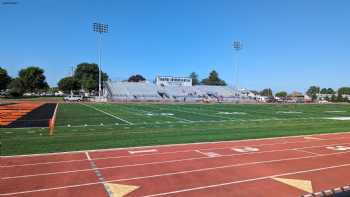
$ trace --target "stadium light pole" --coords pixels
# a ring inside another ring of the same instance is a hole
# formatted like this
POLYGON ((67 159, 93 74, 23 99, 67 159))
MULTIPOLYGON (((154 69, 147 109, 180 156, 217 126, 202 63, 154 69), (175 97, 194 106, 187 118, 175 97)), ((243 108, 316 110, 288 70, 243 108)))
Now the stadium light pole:
MULTIPOLYGON (((233 43, 233 47, 237 53, 238 55, 238 51, 240 51, 241 50, 243 46, 241 42, 242 41, 234 41, 233 43)), ((239 69, 238 71, 239 67, 238 62, 237 60, 235 63, 235 71, 236 71, 235 73, 236 77, 235 75, 236 79, 236 89, 238 90, 239 81, 238 77, 239 73, 238 75, 239 69)), ((236 56, 237 58, 237 55, 236 56)))
POLYGON ((99 99, 101 99, 101 89, 102 91, 101 78, 102 78, 101 73, 102 68, 101 67, 101 60, 102 46, 101 48, 102 42, 102 34, 104 33, 108 33, 108 24, 97 23, 93 23, 93 31, 98 33, 98 57, 99 61, 98 65, 99 69, 99 80, 98 89, 99 99))

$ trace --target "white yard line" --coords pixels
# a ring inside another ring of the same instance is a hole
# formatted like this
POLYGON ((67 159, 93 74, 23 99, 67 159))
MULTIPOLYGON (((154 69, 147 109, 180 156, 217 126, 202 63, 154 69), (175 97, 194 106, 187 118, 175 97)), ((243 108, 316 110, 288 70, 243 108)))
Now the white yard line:
MULTIPOLYGON (((166 117, 175 119, 184 121, 189 122, 193 122, 190 120, 186 119, 172 116, 168 115, 165 115, 166 117)), ((136 111, 146 113, 156 113, 152 111, 153 110, 149 111, 143 110, 132 108, 131 107, 131 111, 136 111)), ((130 112, 129 113, 137 114, 142 116, 145 117, 144 115, 133 112, 128 111, 130 112)), ((151 123, 149 124, 153 124, 155 123, 151 123)))
MULTIPOLYGON (((153 162, 134 164, 111 166, 110 166, 98 168, 95 168, 100 170, 111 169, 130 167, 142 166, 151 165, 165 164, 172 163, 188 161, 192 161, 204 159, 213 159, 213 157, 211 157, 207 154, 198 150, 193 150, 205 156, 203 157, 196 157, 184 159, 171 160, 165 161, 153 162)), ((251 155, 268 153, 272 153, 288 151, 298 151, 319 156, 324 156, 328 154, 318 154, 311 152, 307 151, 303 151, 303 149, 310 148, 320 148, 329 146, 333 146, 331 145, 324 145, 322 146, 312 146, 295 148, 287 149, 283 149, 267 151, 254 152, 240 153, 236 153, 227 155, 223 155, 215 156, 216 158, 219 157, 224 157, 222 158, 228 157, 244 155, 251 155)), ((43 176, 59 174, 63 174, 79 172, 91 171, 93 169, 89 168, 84 169, 76 170, 57 172, 47 173, 31 174, 18 176, 6 177, 2 177, 2 179, 11 179, 22 178, 39 176, 43 176)), ((346 153, 350 152, 350 151, 342 151, 344 152, 339 152, 339 154, 346 153)), ((88 159, 90 157, 86 151, 88 159)), ((345 145, 349 145, 350 143, 348 144, 343 144, 345 145)), ((249 164, 251 163, 246 163, 249 164)))
POLYGON ((99 109, 90 105, 85 104, 81 103, 81 104, 85 106, 93 109, 100 112, 105 114, 114 118, 122 121, 130 125, 132 125, 134 124, 126 120, 112 114, 99 109))
MULTIPOLYGON (((179 193, 183 192, 188 191, 203 189, 228 185, 239 183, 248 182, 259 180, 267 179, 277 177, 297 174, 320 171, 324 170, 337 168, 350 166, 350 163, 346 163, 346 164, 330 166, 325 167, 321 168, 317 168, 308 170, 291 172, 287 173, 277 174, 269 176, 259 177, 251 179, 247 179, 243 180, 224 183, 187 189, 183 190, 178 190, 170 192, 156 194, 148 195, 147 197, 159 196, 164 195, 175 193, 179 193)), ((320 156, 305 156, 307 157, 302 157, 283 159, 273 160, 258 162, 254 162, 242 164, 238 164, 216 167, 210 168, 206 168, 195 170, 191 170, 172 173, 168 173, 149 176, 138 177, 110 180, 104 182, 109 183, 122 181, 137 180, 158 177, 168 176, 180 174, 186 174, 196 172, 207 171, 226 168, 237 167, 241 166, 250 165, 270 163, 288 161, 304 159, 315 158, 320 156)), ((23 191, 19 192, 7 193, 0 194, 0 196, 18 195, 19 194, 47 191, 62 189, 79 187, 84 186, 100 184, 102 182, 91 182, 91 183, 72 185, 50 188, 31 190, 23 191)), ((333 155, 344 154, 345 152, 340 153, 325 154, 321 156, 330 156, 333 155)))

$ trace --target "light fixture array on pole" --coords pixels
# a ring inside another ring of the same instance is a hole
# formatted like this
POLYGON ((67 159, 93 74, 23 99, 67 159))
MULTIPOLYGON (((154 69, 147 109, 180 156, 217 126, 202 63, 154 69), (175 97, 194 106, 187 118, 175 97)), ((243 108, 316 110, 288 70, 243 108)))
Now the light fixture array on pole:
MULTIPOLYGON (((237 90, 238 90, 239 82, 239 68, 238 61, 235 61, 235 75, 236 83, 235 85, 237 90)), ((233 47, 237 53, 243 48, 243 45, 241 41, 234 41, 233 43, 233 47)), ((236 58, 234 59, 237 59, 237 55, 236 58)))
POLYGON ((101 99, 102 90, 101 79, 102 78, 101 73, 102 68, 101 67, 101 57, 102 49, 101 45, 102 39, 102 34, 104 33, 108 33, 108 26, 107 24, 97 23, 93 23, 93 31, 98 33, 98 54, 99 64, 98 62, 99 70, 99 78, 98 91, 99 99, 101 99))

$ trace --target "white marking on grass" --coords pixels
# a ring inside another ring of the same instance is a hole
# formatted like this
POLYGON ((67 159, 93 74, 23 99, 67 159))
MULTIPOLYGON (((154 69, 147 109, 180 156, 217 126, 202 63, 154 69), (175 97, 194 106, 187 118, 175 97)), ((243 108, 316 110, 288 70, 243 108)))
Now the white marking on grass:
POLYGON ((105 114, 114 118, 122 121, 130 125, 134 124, 126 120, 114 115, 104 111, 92 106, 85 104, 81 104, 83 105, 93 109, 100 112, 105 114))
POLYGON ((275 113, 282 114, 300 114, 304 112, 294 111, 278 111, 275 113))
POLYGON ((348 111, 324 111, 327 113, 346 113, 348 111))
POLYGON ((222 112, 217 112, 217 114, 232 115, 245 115, 248 113, 242 112, 224 112, 220 111, 222 112))
POLYGON ((337 120, 350 120, 350 117, 329 117, 327 118, 324 119, 337 120))
POLYGON ((135 151, 137 150, 133 151, 127 151, 131 154, 136 154, 145 153, 149 153, 158 152, 158 150, 156 149, 149 149, 147 150, 139 150, 135 151))

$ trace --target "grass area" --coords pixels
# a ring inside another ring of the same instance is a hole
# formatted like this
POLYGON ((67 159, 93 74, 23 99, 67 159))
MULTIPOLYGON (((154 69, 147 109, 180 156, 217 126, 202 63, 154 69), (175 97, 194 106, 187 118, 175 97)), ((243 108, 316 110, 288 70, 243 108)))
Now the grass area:
POLYGON ((233 140, 283 136, 350 131, 350 121, 343 120, 332 120, 326 118, 333 117, 350 117, 350 105, 335 104, 331 105, 304 105, 300 104, 280 105, 249 104, 245 105, 231 104, 111 104, 107 103, 101 104, 76 104, 59 104, 57 115, 56 127, 54 136, 48 136, 47 128, 15 129, 0 129, 2 145, 1 155, 7 155, 79 150, 95 149, 163 144, 183 143, 226 140, 233 140))

